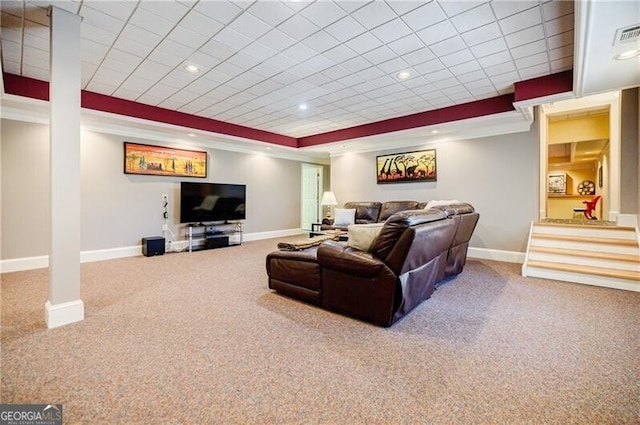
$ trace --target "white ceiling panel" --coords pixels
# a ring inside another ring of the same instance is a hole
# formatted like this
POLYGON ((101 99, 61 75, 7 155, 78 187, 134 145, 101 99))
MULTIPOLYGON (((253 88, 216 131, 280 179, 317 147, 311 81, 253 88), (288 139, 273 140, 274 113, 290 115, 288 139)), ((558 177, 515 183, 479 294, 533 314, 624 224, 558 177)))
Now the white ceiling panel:
MULTIPOLYGON (((514 82, 572 68, 574 45, 574 5, 572 1, 476 0, 455 1, 445 0, 421 1, 406 0, 306 1, 295 2, 279 0, 233 1, 114 0, 108 1, 79 0, 66 5, 66 9, 76 9, 82 18, 81 38, 82 82, 87 90, 244 125, 296 137, 429 110, 512 91, 514 82), (410 70, 410 78, 401 82, 394 76, 400 70, 410 70), (183 68, 191 63, 200 69, 196 74, 189 73, 183 68), (306 111, 297 110, 299 101, 310 104, 306 111)), ((47 80, 49 61, 47 1, 32 3, 19 0, 0 3, 3 71, 47 80), (22 13, 30 24, 23 29, 22 13)))

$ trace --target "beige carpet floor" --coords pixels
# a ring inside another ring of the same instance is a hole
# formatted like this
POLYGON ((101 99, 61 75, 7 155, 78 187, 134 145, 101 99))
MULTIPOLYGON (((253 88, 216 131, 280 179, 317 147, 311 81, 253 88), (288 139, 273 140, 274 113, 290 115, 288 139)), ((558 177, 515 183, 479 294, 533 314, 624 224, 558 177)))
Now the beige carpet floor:
POLYGON ((267 289, 264 257, 279 241, 265 240, 223 249, 87 263, 82 265, 82 298, 85 304, 85 321, 48 331, 43 320, 47 291, 47 269, 3 274, 1 284, 1 403, 63 403, 64 424, 640 424, 640 293, 521 277, 519 264, 469 260, 463 273, 440 287, 431 298, 390 329, 380 328, 281 296, 267 289))

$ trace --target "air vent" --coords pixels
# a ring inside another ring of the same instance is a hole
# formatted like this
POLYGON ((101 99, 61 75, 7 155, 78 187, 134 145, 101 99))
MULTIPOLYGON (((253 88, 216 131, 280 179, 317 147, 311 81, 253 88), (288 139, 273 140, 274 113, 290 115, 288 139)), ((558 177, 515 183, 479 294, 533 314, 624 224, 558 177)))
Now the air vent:
POLYGON ((621 28, 617 30, 614 42, 614 46, 619 44, 631 42, 635 42, 640 40, 640 24, 636 24, 625 28, 621 28))

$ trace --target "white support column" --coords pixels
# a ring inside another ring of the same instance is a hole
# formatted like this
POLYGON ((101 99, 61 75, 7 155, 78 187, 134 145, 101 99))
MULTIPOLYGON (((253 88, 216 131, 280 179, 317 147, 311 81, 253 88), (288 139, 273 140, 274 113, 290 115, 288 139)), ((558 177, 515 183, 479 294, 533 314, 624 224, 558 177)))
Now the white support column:
POLYGON ((50 157, 51 226, 49 262, 49 298, 45 305, 45 319, 48 329, 84 320, 84 305, 80 297, 80 238, 81 216, 80 212, 81 184, 80 153, 80 105, 81 88, 80 31, 81 17, 56 7, 50 7, 50 157))

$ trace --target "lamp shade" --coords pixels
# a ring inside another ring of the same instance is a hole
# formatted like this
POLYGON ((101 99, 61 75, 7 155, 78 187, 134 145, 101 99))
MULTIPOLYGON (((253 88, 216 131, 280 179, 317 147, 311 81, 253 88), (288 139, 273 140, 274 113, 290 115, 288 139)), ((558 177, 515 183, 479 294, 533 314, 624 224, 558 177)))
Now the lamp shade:
POLYGON ((321 205, 326 206, 334 206, 338 204, 335 196, 333 192, 329 191, 325 191, 327 192, 324 192, 321 200, 321 205))

